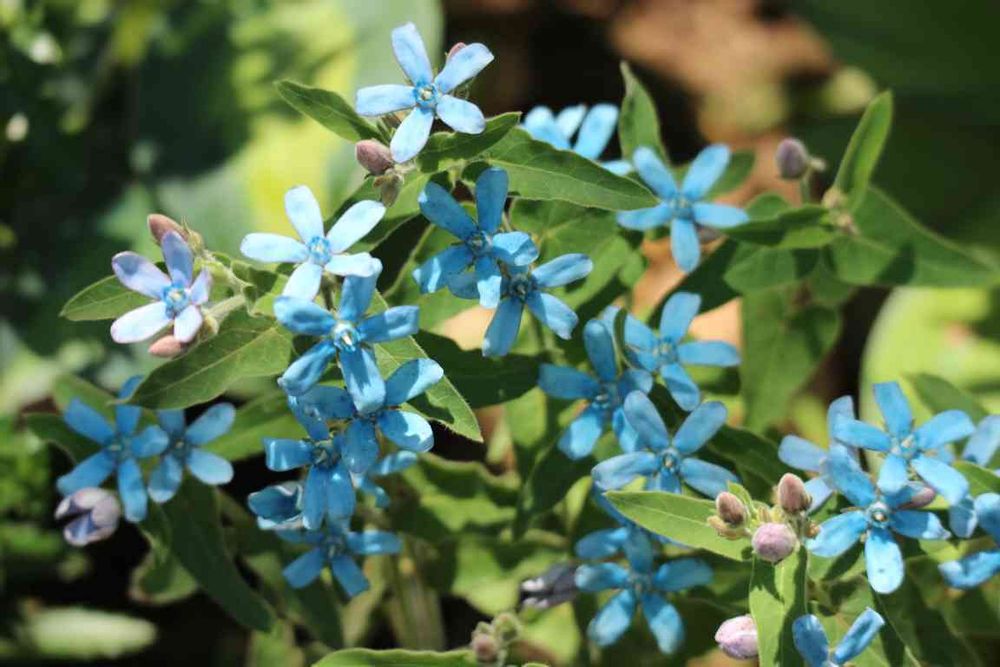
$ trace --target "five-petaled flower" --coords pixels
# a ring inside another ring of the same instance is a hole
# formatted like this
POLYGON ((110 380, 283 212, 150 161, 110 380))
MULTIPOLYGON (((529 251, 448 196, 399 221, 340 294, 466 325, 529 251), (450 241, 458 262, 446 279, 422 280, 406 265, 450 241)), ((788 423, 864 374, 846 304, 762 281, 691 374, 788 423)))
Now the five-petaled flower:
POLYGON ((961 589, 975 588, 1000 572, 1000 493, 986 493, 975 498, 974 511, 979 525, 989 533, 998 547, 974 553, 957 560, 943 563, 938 566, 943 577, 949 586, 961 589))
MULTIPOLYGON (((100 486, 112 473, 117 473, 117 484, 127 521, 140 522, 145 518, 147 511, 147 494, 138 460, 160 454, 169 444, 169 436, 158 426, 150 426, 136 433, 142 414, 140 407, 122 404, 115 406, 115 425, 110 424, 99 412, 77 399, 72 399, 64 415, 64 420, 71 429, 100 446, 100 450, 83 460, 72 470, 57 480, 57 488, 62 495, 68 496, 84 488, 100 486)), ((129 379, 123 386, 119 394, 119 399, 127 399, 134 391, 141 379, 137 376, 129 379)))
POLYGON ((485 130, 485 120, 481 111, 473 104, 451 94, 462 84, 475 76, 493 60, 493 55, 485 45, 476 43, 466 45, 451 56, 438 74, 434 76, 424 44, 414 24, 408 23, 392 31, 392 46, 396 59, 411 85, 388 84, 361 88, 356 94, 356 111, 363 116, 378 116, 408 109, 413 109, 397 128, 390 145, 393 158, 396 162, 405 162, 416 156, 426 143, 435 117, 439 118, 457 132, 477 134, 485 130))
POLYGON ((905 508, 923 486, 909 483, 900 489, 889 491, 873 483, 845 447, 830 451, 826 464, 827 473, 835 486, 856 508, 833 517, 821 524, 818 535, 806 543, 807 549, 814 554, 825 557, 834 557, 843 553, 863 537, 867 572, 870 585, 876 592, 884 594, 894 592, 903 581, 904 569, 902 553, 892 534, 894 532, 913 539, 934 540, 947 539, 950 534, 933 513, 905 508))
POLYGON ((661 651, 668 654, 676 651, 684 640, 684 624, 676 608, 663 595, 709 584, 713 575, 710 566, 704 561, 694 558, 680 558, 662 564, 655 569, 651 549, 645 556, 629 558, 629 568, 611 562, 582 565, 576 569, 575 582, 581 591, 594 592, 612 589, 618 591, 597 613, 588 626, 588 637, 600 646, 611 645, 627 630, 637 609, 641 605, 642 611, 661 651))
POLYGON ((846 446, 837 440, 833 430, 842 419, 855 419, 853 400, 849 395, 837 399, 830 404, 827 414, 827 421, 829 440, 829 449, 825 449, 796 435, 787 435, 782 439, 778 451, 778 456, 781 461, 790 467, 817 473, 817 476, 805 483, 805 487, 812 499, 810 513, 822 506, 833 493, 835 489, 825 469, 828 453, 837 448, 842 448, 846 446))
POLYGON ((163 235, 161 246, 169 277, 147 258, 130 251, 115 254, 111 267, 121 283, 131 290, 152 298, 156 301, 128 312, 115 320, 111 327, 111 337, 117 343, 131 343, 146 340, 173 322, 173 336, 183 344, 192 341, 203 324, 204 319, 201 308, 209 299, 212 281, 210 273, 204 268, 195 279, 193 272, 193 254, 183 238, 176 232, 170 231, 163 235))
POLYGON ((325 271, 338 276, 355 275, 365 277, 380 272, 380 263, 368 253, 346 254, 348 248, 367 234, 383 217, 386 208, 377 201, 360 201, 348 208, 326 234, 319 204, 307 186, 297 186, 287 191, 285 198, 285 211, 301 240, 270 233, 250 233, 243 240, 239 249, 246 257, 263 262, 293 263, 298 265, 289 277, 281 294, 311 301, 318 294, 325 271))
MULTIPOLYGON (((731 344, 721 341, 693 341, 683 342, 692 321, 700 309, 701 299, 699 295, 687 292, 677 292, 668 299, 661 312, 658 334, 630 315, 626 317, 624 329, 624 347, 627 358, 634 364, 651 372, 659 372, 672 398, 684 410, 690 412, 702 401, 699 389, 685 369, 684 365, 730 367, 740 364, 739 352, 731 344)), ((612 322, 617 311, 612 308, 605 313, 608 322, 612 322)))
MULTIPOLYGON (((525 304, 538 320, 562 338, 568 340, 578 321, 576 313, 561 300, 543 290, 562 286, 585 277, 593 270, 593 263, 585 254, 573 253, 560 256, 533 269, 525 267, 508 267, 508 275, 503 278, 501 288, 501 301, 487 329, 483 344, 483 354, 490 357, 503 356, 509 352, 517 337, 525 304)), ((460 298, 476 299, 478 295, 475 278, 470 274, 459 274, 449 281, 449 289, 460 298)))
POLYGON ((150 498, 159 503, 167 502, 174 496, 180 486, 185 466, 198 480, 211 485, 227 484, 233 478, 233 469, 230 462, 218 455, 203 450, 202 446, 228 432, 235 418, 235 409, 231 404, 223 403, 211 407, 188 426, 183 410, 164 410, 158 412, 158 422, 170 439, 170 444, 161 456, 161 460, 150 476, 148 488, 150 498))
MULTIPOLYGON (((549 107, 539 106, 534 108, 526 114, 523 123, 524 129, 536 139, 543 141, 563 150, 571 150, 577 154, 592 160, 597 160, 605 150, 617 126, 619 112, 617 107, 610 104, 603 103, 595 105, 588 110, 586 105, 578 105, 565 108, 555 115, 549 107), (572 140, 576 133, 576 141, 572 140)), ((613 173, 623 175, 631 170, 630 164, 624 160, 615 160, 601 163, 601 165, 613 173)))
POLYGON ((653 149, 643 146, 635 150, 632 161, 642 179, 660 199, 661 203, 651 208, 618 213, 618 223, 626 229, 646 230, 669 224, 672 253, 677 265, 685 272, 693 271, 700 259, 700 246, 697 230, 698 226, 724 229, 743 224, 749 219, 745 212, 736 207, 703 201, 728 164, 731 155, 727 146, 716 144, 703 149, 691 164, 679 189, 668 165, 664 164, 653 149))
POLYGON ((275 533, 287 542, 310 545, 309 550, 284 568, 284 577, 293 588, 303 588, 316 579, 325 567, 329 567, 334 577, 348 596, 353 597, 369 589, 369 582, 355 560, 357 556, 398 553, 402 547, 399 538, 392 533, 381 531, 350 532, 347 519, 328 522, 323 531, 279 530, 275 533))
POLYGON ((631 452, 637 448, 638 436, 625 417, 623 407, 623 398, 633 391, 648 393, 652 387, 652 377, 644 370, 626 369, 619 373, 616 358, 613 335, 609 326, 601 320, 592 320, 584 326, 583 338, 587 355, 596 373, 596 377, 568 367, 544 364, 540 368, 539 387, 550 396, 566 400, 585 399, 588 405, 570 424, 560 437, 557 447, 571 459, 579 459, 589 455, 598 439, 610 423, 624 452, 631 452))
POLYGON ((274 311, 276 318, 287 328, 296 334, 320 337, 320 341, 295 360, 281 376, 280 384, 292 396, 303 394, 317 384, 332 359, 336 358, 344 378, 346 386, 359 410, 368 411, 381 406, 385 399, 385 384, 378 370, 371 345, 411 335, 418 330, 418 306, 399 306, 365 317, 374 293, 378 272, 368 277, 348 276, 343 283, 337 308, 333 313, 308 300, 282 296, 275 300, 274 311))
POLYGON ((723 467, 692 457, 724 426, 727 415, 726 407, 717 401, 703 403, 685 418, 672 439, 654 405, 646 395, 640 392, 632 392, 624 400, 625 416, 638 434, 643 450, 612 457, 596 465, 592 472, 594 482, 600 489, 619 489, 638 477, 647 477, 646 488, 680 494, 682 482, 712 499, 726 489, 729 482, 738 482, 738 477, 723 467))
POLYGON ((793 638, 795 645, 808 667, 839 667, 863 652, 874 639, 884 624, 884 620, 877 612, 867 607, 856 619, 835 648, 831 652, 825 630, 817 617, 813 615, 804 615, 796 619, 793 625, 793 638))
POLYGON ((968 493, 969 485, 963 476, 942 459, 943 446, 968 436, 974 431, 974 425, 966 414, 958 409, 939 413, 916 429, 909 404, 897 382, 886 382, 874 385, 874 396, 885 421, 886 431, 855 419, 840 421, 834 431, 835 438, 849 445, 884 453, 886 457, 879 472, 878 486, 888 494, 902 490, 908 483, 911 472, 915 473, 953 505, 959 504, 968 493))
POLYGON ((537 259, 538 251, 530 236, 522 231, 499 232, 508 190, 508 175, 503 169, 489 167, 476 180, 477 224, 445 189, 433 182, 427 184, 419 197, 420 210, 432 223, 459 238, 461 243, 450 246, 434 256, 413 271, 412 275, 423 293, 433 292, 445 286, 451 278, 473 267, 479 302, 485 308, 496 308, 501 296, 502 276, 501 263, 514 267, 525 266, 537 259))

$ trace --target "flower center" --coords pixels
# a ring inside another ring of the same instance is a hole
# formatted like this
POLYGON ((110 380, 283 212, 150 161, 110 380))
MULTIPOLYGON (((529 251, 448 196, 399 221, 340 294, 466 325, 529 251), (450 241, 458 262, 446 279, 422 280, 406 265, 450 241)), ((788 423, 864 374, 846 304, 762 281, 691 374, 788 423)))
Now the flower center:
POLYGON ((618 394, 617 386, 615 382, 607 382, 602 384, 600 389, 596 395, 591 399, 591 404, 600 410, 605 413, 606 418, 610 418, 610 413, 620 405, 620 398, 618 394))
POLYGON ((657 351, 660 361, 664 364, 677 363, 678 359, 677 346, 674 341, 666 339, 660 339, 657 351))
POLYGON ((870 506, 866 511, 866 516, 870 524, 879 527, 884 526, 887 522, 891 513, 890 507, 881 501, 877 501, 870 506))
POLYGON ((666 450, 661 456, 661 467, 666 471, 676 473, 679 469, 680 461, 680 457, 676 451, 671 447, 666 450))
POLYGON ((511 296, 520 300, 524 301, 535 288, 534 281, 528 274, 521 274, 510 277, 509 292, 511 296))
POLYGON ((188 288, 181 284, 175 283, 165 288, 162 294, 161 299, 166 306, 169 317, 173 318, 180 312, 189 305, 190 301, 188 288))
POLYGON ((908 460, 912 458, 916 455, 917 451, 914 435, 910 434, 901 439, 894 436, 892 438, 891 452, 908 460))
POLYGON ((692 202, 681 194, 677 194, 665 201, 671 209, 672 217, 679 218, 693 219, 692 210, 692 202))
POLYGON ((131 437, 120 434, 116 434, 112 440, 106 445, 105 450, 113 457, 115 461, 120 462, 128 458, 131 448, 131 437))
POLYGON ((319 442, 315 442, 312 454, 312 465, 317 467, 326 468, 330 468, 338 462, 340 457, 338 448, 336 448, 331 440, 327 440, 319 442))
POLYGON ((638 572, 630 569, 628 578, 629 585, 636 594, 640 597, 645 594, 653 591, 652 573, 646 572, 638 572))
POLYGON ((331 332, 330 337, 337 348, 346 351, 354 351, 360 343, 360 337, 353 323, 345 320, 338 320, 331 332))
POLYGON ((322 543, 322 547, 325 552, 327 559, 332 561, 335 558, 348 552, 346 542, 343 536, 336 534, 328 534, 324 539, 322 543))
POLYGON ((415 88, 415 96, 417 105, 422 108, 427 109, 435 109, 438 98, 438 92, 433 83, 431 83, 415 88))
POLYGON ((310 261, 315 264, 324 265, 329 262, 332 256, 330 249, 330 243, 325 237, 317 236, 312 239, 307 246, 310 261))
POLYGON ((473 254, 473 255, 477 257, 484 253, 490 246, 489 240, 481 230, 477 230, 465 240, 465 244, 473 254))

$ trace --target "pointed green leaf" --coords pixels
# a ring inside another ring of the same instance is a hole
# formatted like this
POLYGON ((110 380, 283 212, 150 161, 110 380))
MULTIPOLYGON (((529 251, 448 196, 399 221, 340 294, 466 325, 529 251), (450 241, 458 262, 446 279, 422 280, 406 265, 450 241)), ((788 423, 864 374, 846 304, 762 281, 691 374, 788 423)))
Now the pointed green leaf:
POLYGON ((795 209, 779 212, 775 215, 752 218, 748 223, 727 229, 725 235, 747 243, 783 248, 810 248, 821 247, 830 243, 838 237, 838 231, 828 222, 826 209, 816 205, 808 205, 795 209))
POLYGON ((49 413, 29 413, 24 416, 26 426, 35 436, 44 442, 53 444, 66 453, 72 461, 77 462, 98 451, 98 444, 78 434, 67 425, 61 416, 49 413))
POLYGON ((662 144, 658 113, 654 103, 647 90, 635 76, 628 63, 623 61, 620 66, 625 87, 625 91, 618 122, 618 134, 623 159, 631 159, 633 153, 639 146, 647 146, 655 150, 665 160, 666 152, 662 144))
POLYGON ((59 315, 71 321, 97 321, 117 318, 127 312, 151 302, 148 297, 125 288, 114 275, 102 279, 88 286, 71 298, 63 307, 59 315))
POLYGON ((974 422, 978 422, 989 414, 988 410, 972 395, 941 377, 924 373, 913 374, 908 378, 921 401, 934 413, 952 409, 964 410, 974 422))
POLYGON ((954 467, 968 480, 970 487, 970 495, 975 496, 985 493, 1000 493, 1000 476, 996 475, 993 471, 982 467, 970 461, 959 460, 954 462, 954 467))
POLYGON ((792 667, 804 664, 801 656, 795 647, 792 632, 792 625, 795 619, 807 613, 808 565, 808 552, 800 547, 797 551, 776 565, 758 559, 754 559, 749 595, 750 611, 757 628, 759 662, 761 667, 792 667))
POLYGON ((864 113, 850 141, 842 160, 835 179, 834 186, 847 195, 850 202, 856 202, 869 183, 873 172, 882 153, 891 127, 893 111, 893 100, 891 92, 883 92, 872 101, 864 113))
POLYGON ((510 112, 487 120, 484 132, 477 134, 469 134, 454 132, 441 132, 431 135, 427 143, 416 158, 418 167, 423 173, 432 174, 446 170, 467 160, 475 158, 504 138, 520 121, 520 112, 510 112))
POLYGON ((739 250, 730 266, 726 269, 723 278, 729 286, 743 294, 796 283, 811 273, 815 267, 819 257, 818 251, 810 249, 796 249, 763 247, 759 248, 748 246, 739 250))
POLYGON ((305 114, 344 139, 354 142, 366 139, 386 140, 374 125, 356 113, 353 107, 337 93, 307 86, 288 80, 275 82, 279 95, 291 106, 301 113, 305 114))
POLYGON ((478 664, 469 651, 459 650, 442 653, 396 649, 381 651, 366 649, 348 649, 329 654, 318 662, 314 663, 314 667, 428 667, 474 667, 478 664))

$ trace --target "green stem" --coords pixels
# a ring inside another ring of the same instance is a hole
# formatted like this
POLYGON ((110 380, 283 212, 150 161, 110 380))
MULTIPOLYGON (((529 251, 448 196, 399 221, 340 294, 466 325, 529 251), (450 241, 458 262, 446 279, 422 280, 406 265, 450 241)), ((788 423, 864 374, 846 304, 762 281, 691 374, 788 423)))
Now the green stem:
POLYGON ((804 205, 812 202, 812 170, 810 167, 805 173, 799 181, 799 189, 801 204, 804 205))
POLYGON ((239 292, 254 285, 239 278, 231 269, 217 258, 209 251, 203 250, 199 254, 204 263, 209 267, 219 272, 234 291, 239 292))
POLYGON ((440 650, 445 646, 445 639, 437 596, 426 587, 419 573, 419 568, 409 543, 405 541, 403 550, 398 557, 389 558, 389 586, 393 593, 388 605, 388 614, 395 634, 403 647, 417 649, 440 650))
POLYGON ((209 310, 209 314, 216 319, 220 321, 228 315, 239 308, 245 306, 247 302, 245 297, 241 294, 237 294, 218 303, 209 310))

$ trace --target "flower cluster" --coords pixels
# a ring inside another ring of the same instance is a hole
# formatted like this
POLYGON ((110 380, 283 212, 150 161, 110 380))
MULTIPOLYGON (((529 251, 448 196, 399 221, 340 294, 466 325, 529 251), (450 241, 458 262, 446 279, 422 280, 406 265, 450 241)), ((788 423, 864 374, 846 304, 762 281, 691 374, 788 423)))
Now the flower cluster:
MULTIPOLYGON (((524 116, 523 128, 536 139, 543 141, 563 150, 571 150, 575 153, 592 160, 598 160, 604 152, 616 128, 619 114, 617 107, 606 103, 596 105, 588 109, 585 105, 578 105, 566 108, 555 114, 548 107, 540 106, 533 109, 524 116)), ((619 175, 624 175, 631 171, 631 166, 626 160, 614 160, 600 163, 608 170, 619 175)))

